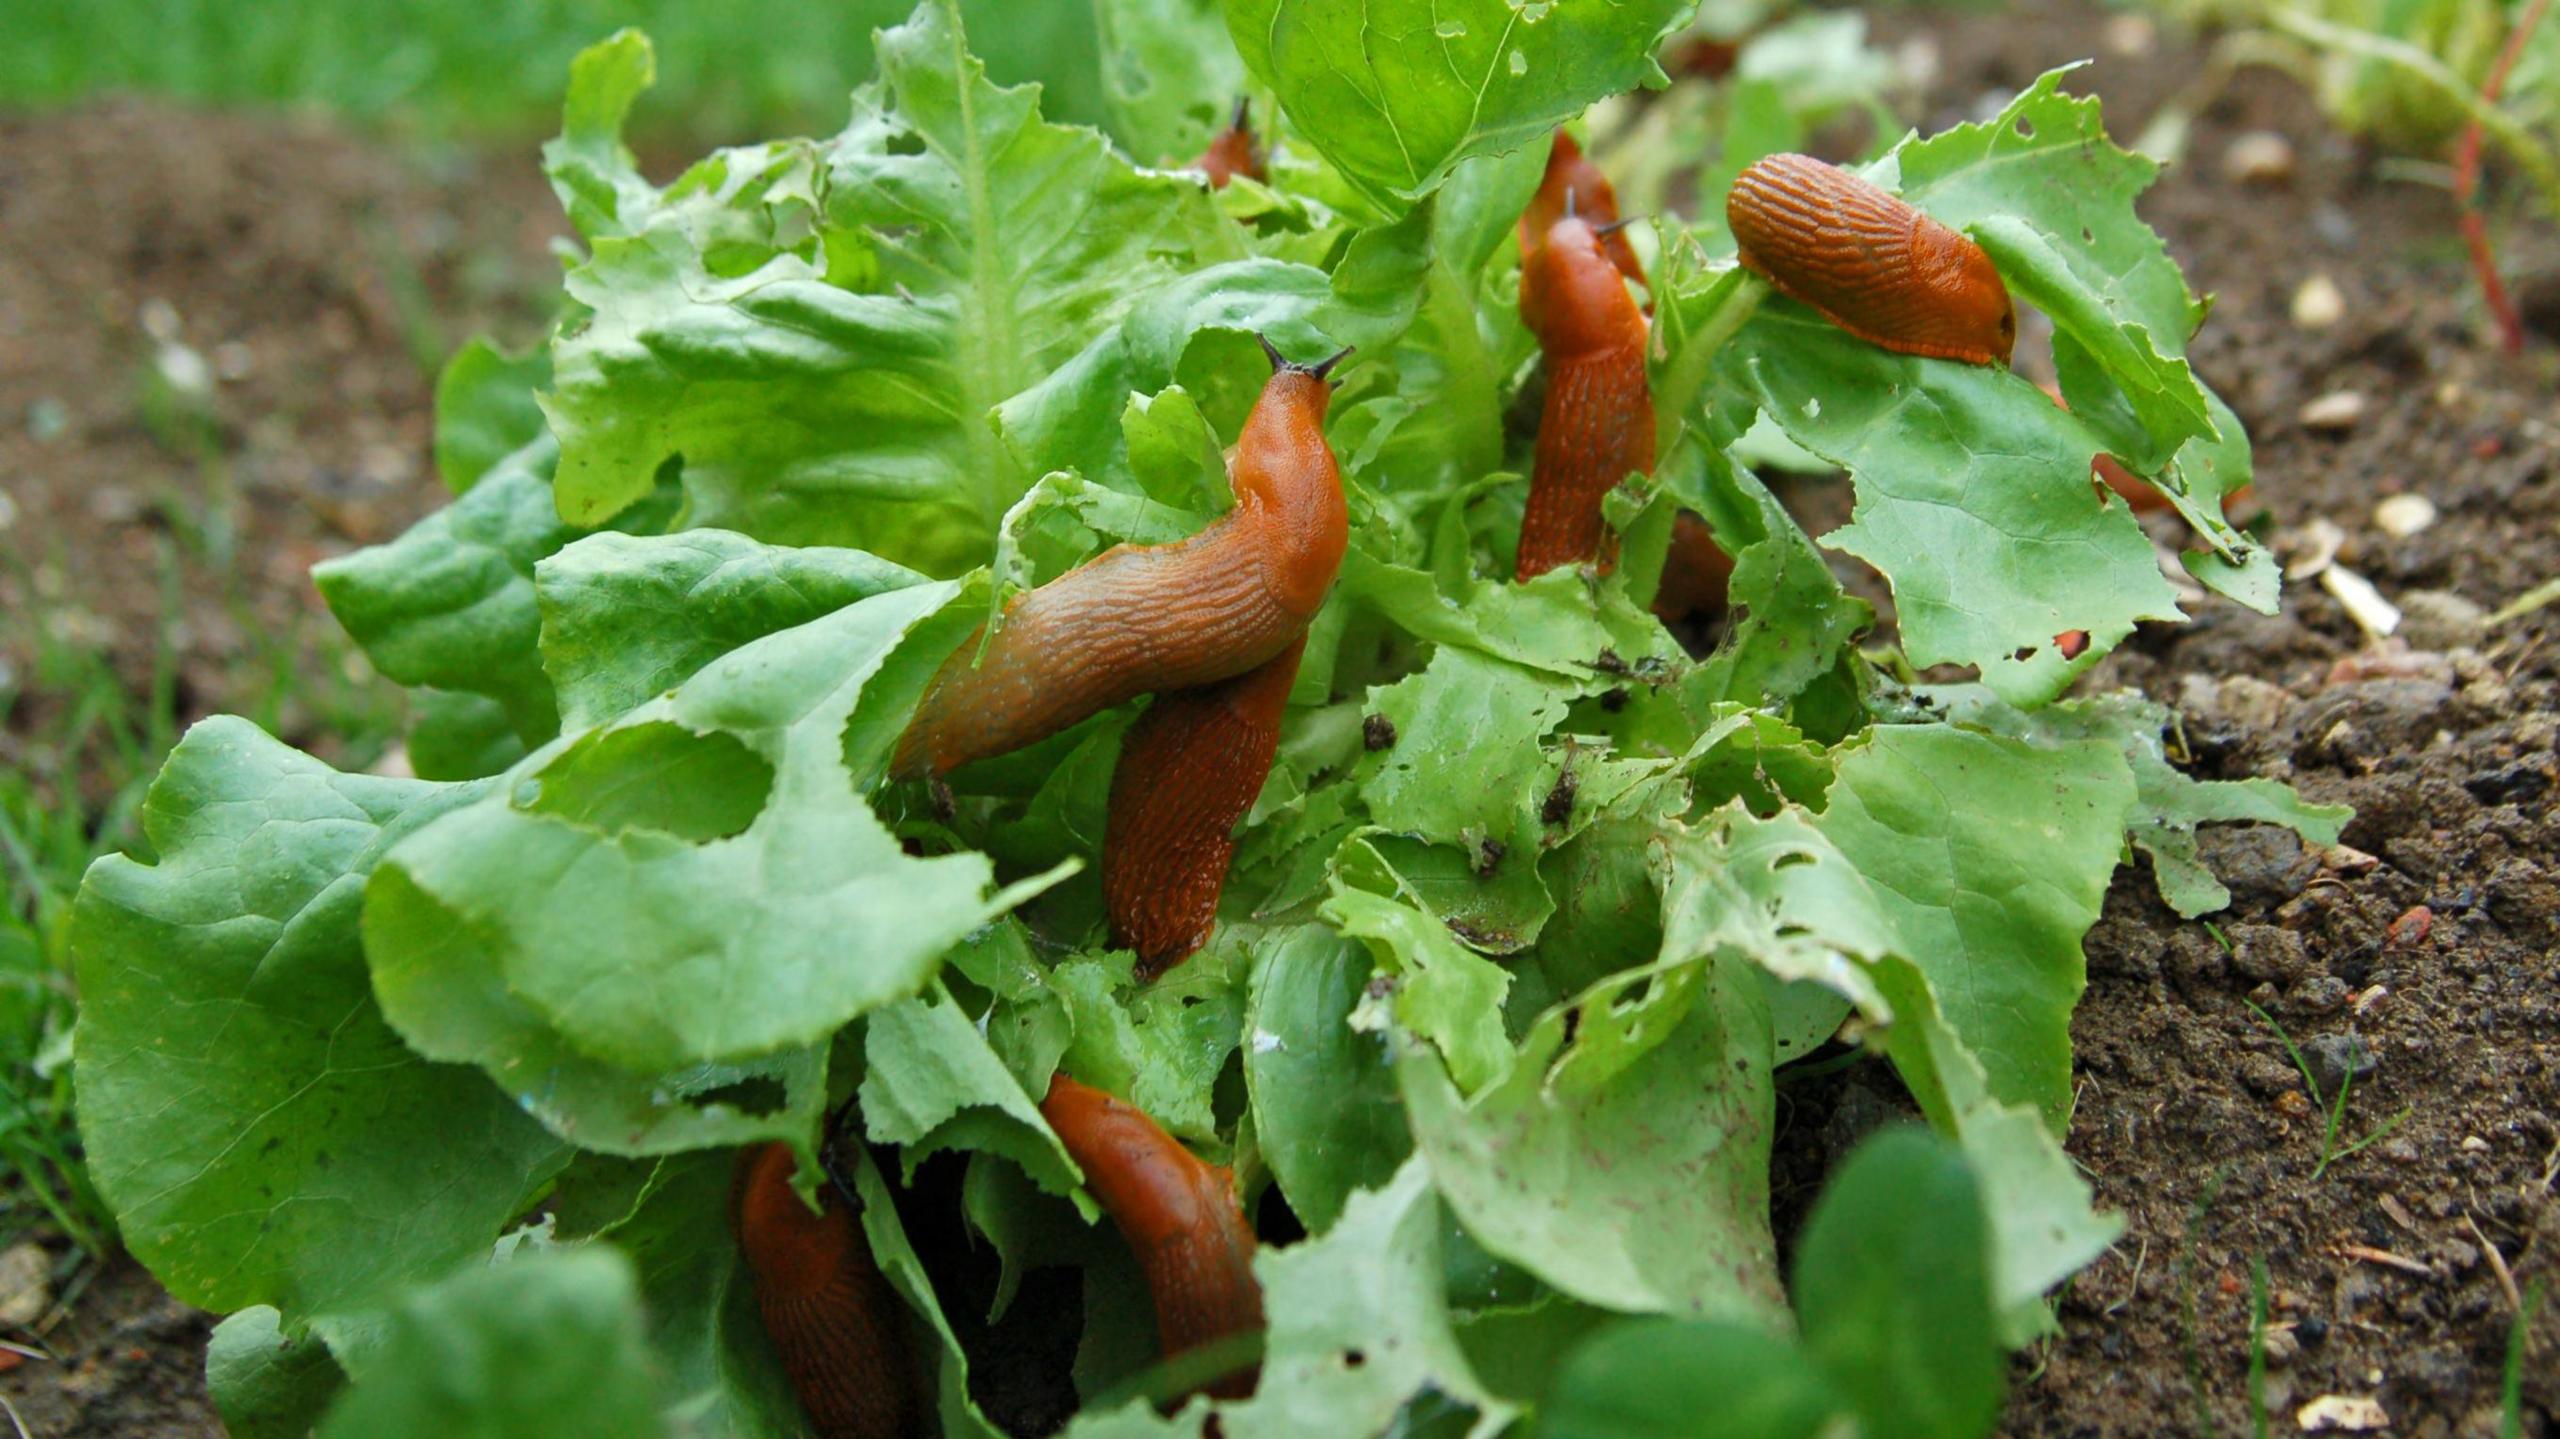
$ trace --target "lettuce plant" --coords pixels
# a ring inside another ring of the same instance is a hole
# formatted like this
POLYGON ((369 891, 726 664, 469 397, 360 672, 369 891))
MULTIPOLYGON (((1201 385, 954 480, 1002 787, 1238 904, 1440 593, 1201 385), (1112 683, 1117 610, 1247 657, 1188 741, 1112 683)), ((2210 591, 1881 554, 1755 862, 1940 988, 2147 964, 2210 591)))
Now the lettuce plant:
MULTIPOLYGON (((385 674, 417 688, 412 779, 338 773, 231 717, 189 731, 149 797, 150 861, 102 861, 77 901, 79 1101, 92 1165, 134 1251, 185 1301, 226 1312, 210 1368, 235 1433, 651 1433, 788 1436, 801 1422, 757 1323, 725 1214, 735 1148, 775 1140, 814 1156, 831 1112, 869 1141, 840 1150, 870 1244, 936 1355, 944 1429, 987 1434, 985 1309, 908 1236, 920 1165, 957 1175, 958 1219, 1002 1264, 997 1310, 1032 1268, 1079 1271, 1078 1433, 1330 1435, 1533 1425, 1556 1359, 1626 1315, 1698 1322, 1722 1344, 1795 1344, 1767 1204, 1779 1071, 1838 1036, 1893 1065, 1942 1145, 1904 1155, 1968 1256, 1944 1302, 1985 1354, 2049 1324, 2043 1298, 2115 1234, 2063 1154, 2082 937, 2133 847, 2184 914, 2225 902, 2193 843, 2200 822, 2269 821, 2331 839, 2341 818, 2268 783, 2196 783, 2165 760, 2159 710, 2132 696, 2067 697, 2075 675, 2204 588, 2270 610, 2277 571, 2219 502, 2250 479, 2247 437, 2184 357, 2205 310, 2133 205, 2152 173, 2048 74, 1991 120, 1893 146, 1867 173, 1985 246, 2017 295, 2048 315, 2067 412, 2013 373, 1890 354, 1849 338, 1733 265, 1721 225, 1652 224, 1660 465, 1611 499, 1618 570, 1509 580, 1526 446, 1504 423, 1530 370, 1511 235, 1558 123, 1647 80, 1680 0, 1103 1, 1112 134, 1044 121, 1037 91, 987 81, 947 0, 890 29, 841 134, 718 150, 663 186, 641 175, 618 132, 652 76, 649 42, 625 32, 579 57, 547 168, 577 233, 558 327, 537 356, 467 349, 439 388, 438 458, 454 498, 400 540, 322 566, 320 592, 385 674), (936 667, 1011 594, 1118 542, 1189 534, 1227 502, 1220 458, 1266 372, 1256 333, 1299 357, 1357 344, 1331 412, 1354 531, 1205 952, 1144 988, 1103 941, 1094 859, 1124 709, 957 776, 948 796, 883 780, 888 754, 936 667), (1142 1289, 1034 1101, 1057 1069, 1128 1097, 1307 1231, 1259 1258, 1269 1318, 1258 1394, 1163 1411, 1132 1395, 1153 1357, 1142 1289), (1875 618, 1734 451, 1760 417, 1856 484, 1855 518, 1827 540, 1891 582, 1899 647, 1859 648, 1875 618), (1694 657, 1646 609, 1678 509, 1700 512, 1735 559, 1730 622, 1694 657), (1194 153, 1241 86, 1273 117, 1274 172, 1216 193, 1164 160, 1194 153), (2101 450, 2158 479, 2196 536, 2179 583, 2088 467, 2101 450)), ((1855 1266, 1798 1272, 1807 1354, 1900 1344, 1855 1266)), ((1872 1183, 1827 1222, 1824 1253, 1911 1247, 1872 1183)), ((1969 1359, 1958 1433, 1998 1385, 1969 1359)))

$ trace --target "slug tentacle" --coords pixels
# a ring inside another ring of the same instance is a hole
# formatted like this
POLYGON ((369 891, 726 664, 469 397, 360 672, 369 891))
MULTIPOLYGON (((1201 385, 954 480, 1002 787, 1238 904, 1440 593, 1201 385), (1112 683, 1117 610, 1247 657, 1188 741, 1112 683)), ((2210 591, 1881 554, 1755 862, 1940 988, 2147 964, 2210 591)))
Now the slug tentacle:
MULTIPOLYGON (((1200 1161, 1137 1108, 1058 1073, 1040 1107, 1096 1198, 1117 1226, 1145 1274, 1158 1319, 1161 1354, 1169 1359, 1211 1342, 1262 1329, 1264 1321, 1261 1290, 1251 1268, 1257 1241, 1242 1212, 1229 1170, 1200 1161)), ((1241 1397, 1252 1392, 1255 1371, 1245 1370, 1209 1384, 1206 1391, 1222 1397, 1241 1397)))
POLYGON ((1140 694, 1216 683, 1261 666, 1298 639, 1331 587, 1347 544, 1347 515, 1337 466, 1321 429, 1331 391, 1325 375, 1341 355, 1314 366, 1289 365, 1279 365, 1247 420, 1229 473, 1236 507, 1189 539, 1153 546, 1122 545, 1012 601, 982 658, 977 634, 945 660, 900 741, 890 772, 900 780, 938 776, 971 761, 1017 750, 1140 694))
POLYGON ((1152 979, 1204 945, 1214 925, 1218 902, 1234 850, 1233 831, 1259 795, 1276 752, 1282 713, 1304 649, 1304 636, 1257 668, 1216 684, 1162 693, 1125 736, 1112 781, 1102 860, 1102 882, 1113 944, 1135 950, 1139 979, 1152 979))
POLYGON ((1597 165, 1589 160, 1569 133, 1560 129, 1555 135, 1541 184, 1518 224, 1519 247, 1525 258, 1541 244, 1556 221, 1571 216, 1589 221, 1600 238, 1603 252, 1623 277, 1640 285, 1647 283, 1642 264, 1622 230, 1629 220, 1621 217, 1614 187, 1597 165))
POLYGON ((1267 179, 1265 157, 1251 123, 1251 102, 1249 96, 1239 98, 1227 127, 1215 133, 1196 165, 1205 172, 1213 189, 1225 189, 1238 174, 1258 182, 1267 179))
POLYGON ((1980 364, 2006 364, 2015 343, 2015 313, 2005 285, 1988 257, 1974 242, 1878 187, 1837 167, 1803 155, 1780 154, 1758 161, 1737 178, 1727 198, 1727 213, 1743 265, 1861 339, 1890 350, 1980 364))
POLYGON ((914 1376, 900 1300, 876 1266, 854 1216, 830 1188, 821 1187, 822 1210, 812 1212, 790 1185, 796 1161, 787 1144, 767 1143, 741 1150, 731 1196, 732 1225, 750 1273, 757 1311, 786 1375, 820 1439, 886 1439, 918 1433, 926 1415, 914 1376))

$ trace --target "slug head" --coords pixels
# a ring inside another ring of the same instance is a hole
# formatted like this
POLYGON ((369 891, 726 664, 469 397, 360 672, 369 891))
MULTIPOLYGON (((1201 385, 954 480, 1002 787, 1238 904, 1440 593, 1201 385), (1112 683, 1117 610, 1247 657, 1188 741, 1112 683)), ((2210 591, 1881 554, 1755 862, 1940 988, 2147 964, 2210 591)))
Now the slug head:
POLYGON ((1214 135, 1197 164, 1208 176, 1212 189, 1224 189, 1238 174, 1259 181, 1267 178, 1265 160, 1250 119, 1250 96, 1238 100, 1229 126, 1214 135))
POLYGON ((1978 363, 2007 363, 2013 353, 2017 327, 2013 300, 1985 250, 1958 232, 1940 228, 1934 237, 1939 243, 1921 245, 1925 282, 1944 299, 1944 329, 1950 337, 1950 350, 1962 352, 1953 357, 1971 359, 1978 363))
POLYGON ((1521 304, 1522 317, 1550 358, 1600 353, 1643 341, 1645 330, 1643 315, 1627 289, 1623 275, 1604 250, 1601 228, 1570 214, 1549 225, 1541 243, 1523 258, 1521 304))

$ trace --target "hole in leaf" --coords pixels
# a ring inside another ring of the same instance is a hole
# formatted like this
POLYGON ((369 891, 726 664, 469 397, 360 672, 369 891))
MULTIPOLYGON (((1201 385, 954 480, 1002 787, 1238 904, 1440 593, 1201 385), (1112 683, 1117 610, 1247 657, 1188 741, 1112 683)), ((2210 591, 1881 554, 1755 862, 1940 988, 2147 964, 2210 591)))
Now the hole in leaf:
POLYGON ((1366 1360, 1364 1352, 1356 1348, 1343 1350, 1343 1361, 1346 1367, 1352 1369, 1358 1369, 1365 1366, 1366 1360))
POLYGON ((1772 864, 1771 869, 1776 870, 1807 865, 1815 863, 1815 857, 1812 853, 1804 851, 1789 851, 1779 855, 1772 864))
POLYGON ((2022 116, 2015 124, 2016 131, 2021 138, 2032 138, 2036 132, 2031 120, 2022 116))
POLYGON ((2038 646, 2022 646, 2012 654, 2012 659, 2017 662, 2023 663, 2032 659, 2038 651, 2038 646))
POLYGON ((750 1117, 764 1117, 781 1111, 788 1103, 787 1089, 781 1081, 767 1077, 750 1077, 719 1086, 688 1096, 688 1102, 703 1109, 716 1105, 727 1105, 750 1117))
POLYGON ((763 808, 774 780, 771 765, 736 738, 720 731, 701 735, 673 722, 652 722, 592 734, 574 743, 540 772, 538 787, 516 799, 519 807, 617 834, 636 829, 655 831, 698 843, 733 836, 749 827, 763 808))

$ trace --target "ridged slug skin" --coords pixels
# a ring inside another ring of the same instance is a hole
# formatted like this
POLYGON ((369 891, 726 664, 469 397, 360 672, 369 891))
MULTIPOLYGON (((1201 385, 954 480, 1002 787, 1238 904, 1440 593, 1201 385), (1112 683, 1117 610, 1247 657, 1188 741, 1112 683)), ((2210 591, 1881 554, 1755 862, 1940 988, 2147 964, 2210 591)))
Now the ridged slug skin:
MULTIPOLYGON (((1201 1345, 1264 1327, 1261 1291, 1251 1269, 1257 1241, 1242 1211, 1229 1170, 1200 1161, 1137 1107, 1058 1073, 1042 1103, 1042 1112, 1085 1177, 1086 1185, 1117 1226, 1146 1276, 1158 1321, 1162 1356, 1171 1358, 1201 1345)), ((1247 1369, 1205 1387, 1220 1397, 1242 1397, 1252 1391, 1255 1372, 1247 1369)))
POLYGON ((796 1162, 788 1145, 767 1142, 741 1151, 731 1195, 732 1223, 752 1279, 755 1304, 766 1332, 818 1439, 896 1439, 922 1432, 927 1417, 907 1346, 901 1302, 873 1261, 855 1218, 828 1187, 821 1186, 822 1212, 812 1212, 790 1186, 796 1162))
POLYGON ((1557 220, 1564 218, 1570 193, 1573 213, 1604 233, 1600 235, 1601 248, 1621 274, 1637 284, 1647 283, 1642 264, 1623 232, 1609 228, 1622 220, 1613 186, 1598 166, 1588 159, 1568 132, 1560 130, 1555 134, 1542 183, 1518 224, 1518 241, 1524 259, 1539 245, 1557 220))
POLYGON ((1233 832, 1260 792, 1276 754, 1281 718, 1304 648, 1304 637, 1257 668, 1217 684, 1161 693, 1124 738, 1111 786, 1101 868, 1112 943, 1136 951, 1138 979, 1150 980, 1199 949, 1209 938, 1234 848, 1233 832))
POLYGON ((1225 189, 1238 174, 1259 182, 1267 178, 1264 158, 1251 124, 1249 98, 1239 101, 1228 126, 1214 135, 1196 165, 1206 173, 1212 189, 1225 189))
POLYGON ((1859 177, 1811 157, 1782 153, 1759 160, 1738 177, 1727 197, 1727 214, 1743 265, 1766 278, 1781 292, 1819 311, 1853 335, 1886 349, 1977 364, 2007 364, 2015 343, 2015 314, 2009 293, 1987 255, 1971 240, 1859 177))
POLYGON ((1538 339, 1549 372, 1514 574, 1522 581, 1563 565, 1595 562, 1605 571, 1615 563, 1601 509, 1602 497, 1631 472, 1650 473, 1655 461, 1654 411, 1645 361, 1647 323, 1587 221, 1577 217, 1555 221, 1522 265, 1522 316, 1538 339))
POLYGON ((1734 561, 1716 543, 1711 529, 1699 515, 1683 510, 1677 516, 1661 579, 1652 607, 1655 614, 1664 620, 1680 620, 1694 615, 1712 618, 1725 613, 1734 561))
POLYGON ((1188 539, 1155 546, 1120 545, 1012 601, 982 660, 975 634, 944 662, 901 740, 890 771, 899 780, 938 776, 971 761, 1011 752, 1141 694, 1213 683, 1261 666, 1299 638, 1333 583, 1347 544, 1347 516, 1338 467, 1321 430, 1331 390, 1324 376, 1328 363, 1277 368, 1247 419, 1229 470, 1236 507, 1188 539))

